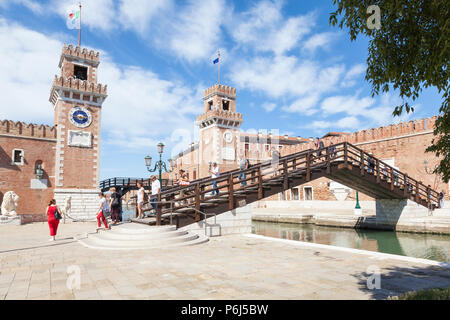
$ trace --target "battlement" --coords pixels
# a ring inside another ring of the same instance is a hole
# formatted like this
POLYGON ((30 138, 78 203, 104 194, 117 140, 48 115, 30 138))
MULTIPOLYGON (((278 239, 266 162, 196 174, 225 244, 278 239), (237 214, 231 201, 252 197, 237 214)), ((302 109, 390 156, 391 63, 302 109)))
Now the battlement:
POLYGON ((229 86, 217 84, 215 84, 215 85, 209 88, 204 91, 204 99, 206 99, 212 95, 216 94, 223 95, 233 98, 237 97, 236 96, 236 89, 229 86))
POLYGON ((61 68, 63 56, 64 57, 70 57, 79 58, 93 62, 94 65, 98 66, 99 62, 99 52, 94 52, 93 50, 89 50, 85 48, 81 48, 78 46, 68 45, 64 44, 62 51, 61 58, 59 65, 61 68))
MULTIPOLYGON (((356 144, 382 140, 385 139, 393 139, 415 134, 434 130, 437 116, 434 116, 429 118, 413 120, 381 127, 368 129, 349 134, 343 133, 342 135, 325 137, 322 140, 326 146, 343 142, 348 142, 352 144, 356 144)), ((314 141, 309 142, 299 146, 295 151, 303 151, 314 147, 314 141)))
POLYGON ((197 122, 201 122, 215 117, 240 122, 242 122, 243 118, 243 114, 239 113, 228 111, 218 109, 214 109, 207 112, 201 115, 197 116, 197 122))
POLYGON ((26 137, 37 138, 56 139, 57 135, 57 131, 55 126, 51 127, 47 125, 29 124, 20 121, 16 122, 9 120, 0 121, 0 134, 7 134, 9 135, 26 137))
POLYGON ((59 87, 73 89, 95 93, 103 95, 107 95, 107 85, 92 83, 78 79, 74 79, 73 77, 63 78, 65 77, 59 77, 55 75, 53 83, 53 87, 59 87))

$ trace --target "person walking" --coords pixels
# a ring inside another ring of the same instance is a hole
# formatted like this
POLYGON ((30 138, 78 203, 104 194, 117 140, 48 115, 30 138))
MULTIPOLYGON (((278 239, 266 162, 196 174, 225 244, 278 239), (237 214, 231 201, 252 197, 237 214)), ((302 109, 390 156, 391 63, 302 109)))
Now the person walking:
POLYGON ((143 207, 144 203, 145 191, 141 182, 138 182, 137 184, 138 190, 137 195, 137 199, 138 219, 142 219, 143 217, 143 207))
MULTIPOLYGON (((249 160, 245 157, 246 156, 241 154, 241 158, 239 164, 240 170, 247 170, 249 167, 249 160)), ((238 176, 238 178, 241 182, 241 186, 244 187, 247 185, 247 181, 241 181, 246 179, 246 172, 240 172, 238 176)))
POLYGON ((271 161, 272 171, 272 177, 274 177, 276 176, 278 171, 280 154, 278 150, 277 151, 275 147, 272 147, 272 157, 271 161))
POLYGON ((113 225, 117 225, 119 222, 119 218, 121 203, 121 199, 122 195, 121 194, 117 192, 115 187, 113 187, 109 189, 111 193, 109 205, 111 214, 111 218, 113 225))
MULTIPOLYGON (((180 187, 183 187, 191 185, 188 177, 184 169, 180 169, 179 172, 180 177, 179 178, 177 182, 180 187)), ((180 199, 185 197, 185 193, 184 190, 180 190, 179 195, 174 198, 180 199)), ((182 200, 181 203, 182 204, 186 204, 187 202, 186 200, 182 200)), ((178 202, 177 201, 176 206, 180 206, 180 203, 178 202)))
MULTIPOLYGON (((219 168, 216 162, 214 162, 211 169, 210 170, 211 178, 218 178, 220 174, 219 169, 219 168)), ((213 188, 212 195, 216 194, 219 195, 219 191, 217 187, 217 182, 216 179, 213 183, 213 188)))
POLYGON ((54 241, 56 240, 56 236, 59 223, 59 221, 61 218, 61 214, 59 209, 56 205, 56 203, 55 199, 51 199, 53 200, 50 200, 46 211, 47 212, 49 229, 50 229, 50 237, 51 235, 50 241, 54 241))
POLYGON ((371 152, 369 153, 368 162, 368 167, 367 169, 368 173, 372 173, 373 175, 375 168, 375 161, 373 157, 373 153, 371 152))
POLYGON ((445 198, 444 190, 442 190, 439 194, 439 204, 441 209, 444 208, 445 203, 444 202, 444 196, 445 198))
POLYGON ((161 185, 159 179, 157 179, 156 175, 153 175, 151 178, 151 182, 152 180, 151 186, 152 198, 150 199, 150 203, 154 210, 156 215, 157 206, 157 202, 156 204, 158 194, 161 192, 161 185))
POLYGON ((99 208, 96 213, 97 217, 98 226, 97 231, 101 228, 101 222, 102 220, 105 227, 106 230, 108 230, 108 226, 107 221, 105 217, 104 212, 106 212, 108 208, 108 204, 106 199, 103 193, 101 191, 99 194, 99 200, 100 198, 99 204, 99 208))

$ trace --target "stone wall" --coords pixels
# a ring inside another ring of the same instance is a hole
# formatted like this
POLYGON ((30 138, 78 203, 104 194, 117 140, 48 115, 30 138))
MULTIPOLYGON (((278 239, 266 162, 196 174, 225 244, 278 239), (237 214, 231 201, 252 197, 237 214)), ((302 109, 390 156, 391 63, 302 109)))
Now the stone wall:
MULTIPOLYGON (((252 223, 252 205, 250 204, 224 213, 217 216, 216 221, 214 217, 206 219, 206 236, 217 236, 235 234, 244 234, 251 233, 252 223)), ((200 222, 192 224, 180 229, 183 230, 188 230, 200 234, 205 234, 205 221, 200 221, 200 222)))
POLYGON ((65 207, 66 198, 71 197, 71 209, 69 213, 70 217, 76 220, 90 220, 96 218, 96 213, 99 207, 99 194, 100 190, 92 189, 55 189, 55 199, 59 207, 62 209, 65 207))

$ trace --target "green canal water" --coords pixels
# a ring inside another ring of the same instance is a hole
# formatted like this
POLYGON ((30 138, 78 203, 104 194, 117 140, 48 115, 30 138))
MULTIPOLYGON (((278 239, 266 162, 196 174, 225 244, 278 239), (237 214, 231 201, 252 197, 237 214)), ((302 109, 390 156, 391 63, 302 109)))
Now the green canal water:
POLYGON ((363 230, 327 227, 305 224, 268 223, 266 222, 253 221, 252 233, 270 237, 301 241, 334 246, 358 249, 386 253, 446 262, 450 262, 450 235, 442 235, 411 233, 406 233, 387 231, 363 230))

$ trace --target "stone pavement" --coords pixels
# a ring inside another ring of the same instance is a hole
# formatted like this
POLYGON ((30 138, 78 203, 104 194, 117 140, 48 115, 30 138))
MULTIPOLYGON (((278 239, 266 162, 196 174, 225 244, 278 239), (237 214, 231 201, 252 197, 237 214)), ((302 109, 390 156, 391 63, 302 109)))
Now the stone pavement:
POLYGON ((280 241, 272 241, 243 235, 214 238, 202 245, 181 248, 122 251, 101 251, 87 248, 70 239, 76 234, 95 230, 95 223, 70 223, 60 226, 59 240, 55 243, 48 242, 48 226, 44 222, 18 226, 2 226, 0 230, 0 300, 5 299, 381 299, 406 291, 425 288, 450 286, 450 270, 439 266, 423 263, 413 259, 406 261, 368 252, 361 254, 305 244, 299 246, 280 241), (381 273, 381 289, 371 291, 367 287, 367 277, 378 267, 381 273), (74 268, 79 270, 81 278, 80 288, 67 289, 68 267, 72 278, 74 268))

